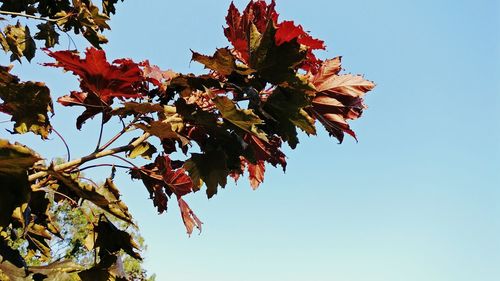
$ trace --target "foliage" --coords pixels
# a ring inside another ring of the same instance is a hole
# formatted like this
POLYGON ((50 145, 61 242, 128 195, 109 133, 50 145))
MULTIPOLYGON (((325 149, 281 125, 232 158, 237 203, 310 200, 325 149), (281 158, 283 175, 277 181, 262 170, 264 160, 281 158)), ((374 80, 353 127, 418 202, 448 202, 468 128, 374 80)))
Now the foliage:
MULTIPOLYGON (((0 140, 0 270, 11 279, 58 280, 71 274, 82 280, 114 280, 141 279, 145 276, 126 276, 121 259, 123 255, 140 260, 139 247, 134 236, 132 216, 120 197, 120 189, 112 182, 117 168, 126 168, 133 180, 141 180, 160 214, 167 210, 169 200, 177 200, 183 222, 189 235, 197 228, 201 231, 202 222, 184 199, 187 195, 204 189, 209 199, 226 186, 229 176, 235 180, 248 171, 251 187, 255 189, 263 182, 267 164, 286 168, 286 157, 281 148, 285 142, 293 149, 299 144, 298 130, 316 136, 316 120, 341 143, 345 133, 357 138, 346 121, 360 117, 364 108, 363 96, 375 86, 360 75, 341 74, 341 57, 322 61, 316 57, 315 50, 325 49, 324 42, 314 38, 300 26, 291 21, 279 21, 274 2, 251 1, 242 13, 231 3, 223 32, 233 47, 218 48, 212 56, 193 52, 192 60, 202 64, 209 72, 199 75, 164 71, 146 61, 136 62, 129 59, 120 59, 109 62, 100 46, 107 41, 101 32, 109 28, 107 22, 118 0, 104 0, 100 10, 91 0, 55 1, 1 1, 0 13, 15 17, 41 20, 38 33, 33 38, 28 27, 19 23, 8 25, 0 35, 1 46, 11 56, 11 60, 32 59, 36 48, 35 39, 44 41, 44 52, 55 61, 43 64, 72 72, 79 79, 80 89, 58 98, 57 102, 63 106, 83 107, 84 111, 76 119, 76 127, 81 130, 88 119, 101 116, 101 131, 96 150, 89 154, 63 163, 47 163, 36 153, 27 147, 0 140), (57 51, 50 49, 58 44, 59 33, 71 31, 85 37, 92 45, 83 55, 67 50, 57 51), (98 185, 83 176, 82 170, 103 166, 112 166, 111 176, 98 185), (113 118, 122 120, 125 127, 114 137, 101 146, 102 126, 113 118), (82 167, 86 162, 114 155, 129 165, 103 164, 82 167), (54 260, 55 241, 68 241, 72 242, 63 258, 54 260), (58 227, 58 221, 70 219, 69 224, 85 228, 89 236, 58 227), (141 131, 141 137, 129 139, 129 144, 110 148, 117 139, 124 138, 132 131, 141 131), (152 160, 150 164, 138 167, 130 161, 138 157, 152 160), (122 153, 130 160, 117 156, 122 153)), ((14 123, 12 133, 21 134, 31 132, 45 139, 54 131, 50 123, 53 107, 49 89, 41 82, 20 82, 19 78, 10 73, 11 67, 1 67, 0 72, 0 111, 9 115, 14 123)))

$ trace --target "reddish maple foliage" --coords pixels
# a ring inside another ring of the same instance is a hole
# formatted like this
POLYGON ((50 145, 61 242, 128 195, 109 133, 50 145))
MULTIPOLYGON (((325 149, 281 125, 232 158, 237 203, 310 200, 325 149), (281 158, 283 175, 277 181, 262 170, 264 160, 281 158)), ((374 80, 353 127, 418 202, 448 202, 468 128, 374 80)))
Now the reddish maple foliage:
POLYGON ((292 21, 288 21, 278 22, 278 14, 275 9, 275 0, 268 4, 263 0, 259 0, 250 2, 241 14, 232 2, 231 4, 226 19, 227 26, 224 30, 225 35, 232 44, 237 55, 243 62, 248 63, 250 59, 250 41, 253 25, 260 34, 265 32, 269 25, 273 25, 276 30, 274 36, 277 47, 293 40, 307 48, 307 59, 301 64, 300 68, 315 73, 318 69, 321 62, 313 53, 313 50, 320 49, 325 49, 324 41, 314 38, 303 29, 301 25, 297 25, 292 21))
POLYGON ((81 106, 85 107, 85 112, 77 119, 77 127, 80 129, 83 123, 88 119, 102 112, 106 112, 110 108, 114 98, 124 99, 141 97, 145 93, 143 72, 139 65, 128 59, 115 60, 111 65, 106 59, 105 51, 92 48, 87 49, 83 59, 76 53, 69 51, 59 51, 55 52, 45 49, 46 53, 57 61, 56 63, 46 63, 45 66, 60 67, 67 71, 71 71, 75 75, 79 77, 81 90, 59 98, 58 102, 65 106, 81 106))
POLYGON ((278 19, 278 15, 275 9, 275 1, 273 0, 268 6, 265 1, 260 0, 258 1, 251 1, 241 15, 239 11, 235 6, 234 3, 231 3, 226 20, 228 27, 224 29, 224 34, 233 45, 237 54, 238 54, 239 58, 245 62, 249 62, 249 43, 248 41, 251 25, 254 25, 260 33, 263 33, 266 29, 269 22, 276 23, 278 19))
MULTIPOLYGON (((201 229, 201 222, 182 198, 186 195, 197 191, 205 184, 208 197, 214 196, 220 187, 225 187, 228 177, 238 178, 248 171, 251 188, 256 189, 263 181, 267 163, 286 169, 286 157, 282 150, 283 142, 294 148, 299 144, 298 128, 309 135, 316 135, 316 121, 320 122, 330 134, 342 142, 345 133, 357 137, 346 121, 359 118, 366 107, 363 102, 364 95, 374 88, 374 84, 357 75, 341 74, 341 57, 322 61, 312 52, 325 48, 324 42, 311 36, 302 26, 290 21, 279 22, 274 0, 269 4, 262 0, 249 2, 242 14, 232 3, 229 8, 224 33, 234 48, 219 48, 212 57, 192 51, 192 60, 202 63, 210 72, 204 75, 182 74, 162 70, 146 61, 139 63, 126 59, 107 63, 104 51, 89 48, 84 59, 69 51, 46 52, 58 62, 47 65, 71 71, 80 78, 81 91, 59 98, 60 104, 84 106, 86 110, 77 120, 79 128, 86 119, 102 113, 105 119, 115 115, 125 118, 131 115, 136 117, 130 125, 158 138, 164 149, 152 163, 131 170, 132 178, 142 180, 160 214, 166 210, 169 198, 177 197, 183 221, 189 234, 196 228, 201 229), (114 100, 135 99, 137 101, 124 103, 122 108, 112 110, 111 106, 114 100), (187 157, 174 160, 170 158, 179 149, 187 157), (200 152, 192 153, 193 143, 200 152)), ((149 160, 154 152, 150 152, 147 156, 149 160)))

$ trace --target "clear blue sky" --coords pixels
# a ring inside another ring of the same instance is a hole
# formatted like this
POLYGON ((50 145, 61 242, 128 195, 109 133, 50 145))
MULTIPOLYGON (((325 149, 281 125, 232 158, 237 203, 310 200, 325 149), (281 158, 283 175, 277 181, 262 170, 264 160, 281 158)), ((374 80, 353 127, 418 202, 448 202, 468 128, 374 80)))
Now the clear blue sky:
MULTIPOLYGON (((187 236, 174 203, 166 215, 158 216, 140 182, 131 184, 127 176, 120 177, 118 182, 149 246, 146 256, 146 268, 161 280, 184 281, 206 280, 229 281, 301 281, 305 280, 324 281, 498 281, 500 275, 500 3, 492 0, 350 1, 277 1, 281 19, 292 19, 326 42, 329 51, 320 54, 324 58, 342 55, 345 69, 353 73, 361 73, 377 83, 377 88, 366 97, 369 107, 363 118, 352 123, 359 137, 359 144, 349 138, 340 146, 323 131, 315 138, 301 137, 301 144, 296 151, 288 151, 288 169, 285 176, 279 169, 269 168, 265 181, 258 191, 251 191, 245 180, 229 185, 209 202, 202 192, 188 198, 190 205, 205 223, 202 235, 187 236)), ((128 1, 118 5, 118 13, 111 21, 110 43, 105 48, 110 58, 129 57, 137 61, 148 59, 155 64, 183 72, 200 72, 201 68, 194 63, 189 64, 190 49, 210 54, 218 47, 229 45, 221 33, 229 0, 128 1)), ((76 109, 57 106, 54 125, 68 136, 74 155, 84 154, 88 142, 94 143, 97 128, 95 120, 84 127, 92 130, 75 136, 74 120, 68 119, 76 109)), ((16 72, 26 79, 47 80, 55 97, 68 93, 76 84, 75 79, 56 70, 16 65, 16 72)), ((46 145, 21 136, 17 139, 47 151, 60 144, 56 138, 46 145)), ((110 134, 119 125, 110 122, 110 134)), ((243 7, 247 1, 235 1, 238 7, 243 7)), ((85 45, 82 41, 78 47, 83 50, 85 45)))

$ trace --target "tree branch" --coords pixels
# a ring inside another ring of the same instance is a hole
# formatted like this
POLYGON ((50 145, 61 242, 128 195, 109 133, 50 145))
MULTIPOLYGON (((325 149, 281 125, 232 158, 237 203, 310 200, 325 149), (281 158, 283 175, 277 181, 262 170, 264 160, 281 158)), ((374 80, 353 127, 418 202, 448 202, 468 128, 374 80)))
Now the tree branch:
POLYGON ((23 13, 13 12, 0 10, 0 14, 8 15, 13 16, 18 16, 33 19, 50 22, 56 22, 67 17, 71 16, 73 14, 69 14, 63 17, 56 19, 47 18, 31 15, 23 13))
MULTIPOLYGON (((55 171, 63 171, 69 168, 77 166, 89 161, 115 154, 128 151, 133 149, 150 137, 150 133, 145 133, 129 145, 122 146, 111 149, 93 153, 83 157, 58 165, 54 166, 53 169, 55 171)), ((34 181, 40 178, 45 177, 48 173, 44 171, 41 171, 36 173, 29 176, 29 181, 34 181)))

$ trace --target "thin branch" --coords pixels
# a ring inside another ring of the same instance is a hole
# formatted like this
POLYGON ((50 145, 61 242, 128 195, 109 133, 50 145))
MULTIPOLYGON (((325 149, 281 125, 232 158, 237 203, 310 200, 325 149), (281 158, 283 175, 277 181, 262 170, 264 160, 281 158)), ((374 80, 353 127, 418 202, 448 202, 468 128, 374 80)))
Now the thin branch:
POLYGON ((70 171, 72 172, 70 173, 81 172, 88 169, 99 167, 113 167, 113 166, 118 168, 131 169, 132 167, 125 166, 121 165, 109 164, 98 164, 94 165, 86 166, 86 167, 70 171))
POLYGON ((67 151, 67 161, 70 161, 71 157, 70 151, 69 147, 67 143, 63 137, 56 129, 52 128, 52 129, 60 139, 61 139, 65 146, 67 151))
POLYGON ((116 155, 111 155, 109 156, 114 157, 123 161, 131 165, 135 168, 138 168, 135 164, 128 160, 120 156, 116 155))
MULTIPOLYGON (((93 153, 83 157, 64 163, 54 166, 53 169, 55 171, 63 171, 68 169, 82 164, 92 160, 119 153, 128 151, 133 149, 150 137, 150 133, 145 133, 133 142, 130 144, 118 147, 111 149, 93 153)), ((48 173, 45 171, 40 171, 29 176, 29 181, 34 181, 40 178, 45 177, 48 173)))
POLYGON ((64 194, 53 189, 49 188, 41 188, 37 190, 40 190, 45 191, 47 193, 52 193, 57 194, 69 200, 73 205, 73 206, 77 206, 78 204, 75 200, 64 194))
POLYGON ((105 120, 104 112, 103 111, 102 116, 100 128, 100 131, 98 141, 94 152, 98 152, 100 150, 99 146, 100 148, 101 141, 102 139, 104 126, 105 120))
POLYGON ((47 18, 31 15, 28 14, 15 12, 7 11, 0 10, 0 14, 8 15, 13 16, 17 16, 34 19, 43 21, 52 22, 56 22, 68 17, 72 15, 73 14, 69 14, 63 17, 55 19, 47 18))
POLYGON ((78 176, 78 179, 86 180, 87 181, 91 183, 89 184, 92 184, 96 189, 99 188, 99 187, 96 182, 89 178, 81 176, 78 176))
MULTIPOLYGON (((124 126, 122 130, 111 139, 105 144, 100 148, 99 147, 98 151, 101 151, 107 148, 108 147, 124 134, 138 119, 139 121, 139 116, 136 116, 128 125, 124 126)), ((121 118, 120 120, 123 122, 123 121, 121 118)))

